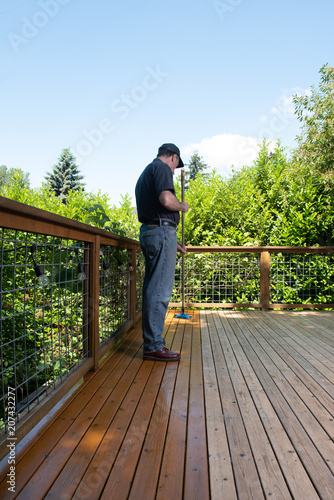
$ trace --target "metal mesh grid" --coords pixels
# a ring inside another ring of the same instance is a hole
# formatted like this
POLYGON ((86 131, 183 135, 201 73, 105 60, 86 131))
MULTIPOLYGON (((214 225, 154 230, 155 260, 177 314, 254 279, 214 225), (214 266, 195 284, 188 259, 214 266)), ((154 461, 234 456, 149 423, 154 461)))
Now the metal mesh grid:
POLYGON ((137 314, 141 311, 142 307, 142 292, 145 273, 145 260, 143 255, 141 251, 137 251, 136 254, 137 263, 136 270, 136 312, 137 314))
POLYGON ((131 263, 129 250, 121 249, 108 246, 101 246, 101 257, 99 314, 99 344, 101 345, 108 341, 130 318, 129 304, 131 263))
POLYGON ((270 301, 273 303, 296 303, 325 304, 334 302, 334 259, 332 254, 277 254, 271 256, 270 301))
MULTIPOLYGON (((185 302, 198 303, 240 303, 259 302, 260 284, 260 268, 259 264, 260 258, 260 254, 253 254, 203 253, 199 254, 187 253, 184 260, 185 272, 184 284, 185 282, 185 302)), ((181 299, 181 255, 177 263, 175 278, 175 285, 171 302, 179 302, 181 299)))
POLYGON ((0 425, 0 429, 6 426, 7 420, 8 392, 9 388, 15 388, 15 415, 18 419, 22 412, 29 411, 49 390, 53 388, 88 356, 88 280, 84 274, 78 275, 80 271, 88 274, 89 249, 81 242, 10 230, 1 229, 1 261, 0 276, 1 280, 0 301, 1 316, 0 320, 1 364, 0 425), (49 283, 41 284, 46 275, 49 283))

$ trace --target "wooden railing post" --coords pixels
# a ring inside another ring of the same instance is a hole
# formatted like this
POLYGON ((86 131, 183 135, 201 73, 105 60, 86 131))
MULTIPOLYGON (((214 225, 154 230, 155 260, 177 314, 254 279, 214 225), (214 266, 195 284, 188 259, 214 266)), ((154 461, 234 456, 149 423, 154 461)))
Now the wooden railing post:
POLYGON ((94 359, 94 370, 97 370, 99 365, 99 278, 100 256, 100 236, 96 234, 95 241, 90 246, 90 284, 89 288, 90 302, 90 310, 89 333, 90 356, 94 359))
POLYGON ((270 251, 261 251, 260 270, 260 303, 262 311, 269 311, 270 293, 270 251))

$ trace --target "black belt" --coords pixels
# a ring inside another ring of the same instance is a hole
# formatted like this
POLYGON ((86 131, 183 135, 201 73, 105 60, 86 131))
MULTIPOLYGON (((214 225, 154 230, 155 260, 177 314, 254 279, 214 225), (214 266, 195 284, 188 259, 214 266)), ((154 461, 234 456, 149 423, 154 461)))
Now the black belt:
POLYGON ((149 225, 170 226, 176 228, 177 226, 176 222, 172 221, 172 220, 157 218, 158 219, 154 219, 146 223, 149 225))

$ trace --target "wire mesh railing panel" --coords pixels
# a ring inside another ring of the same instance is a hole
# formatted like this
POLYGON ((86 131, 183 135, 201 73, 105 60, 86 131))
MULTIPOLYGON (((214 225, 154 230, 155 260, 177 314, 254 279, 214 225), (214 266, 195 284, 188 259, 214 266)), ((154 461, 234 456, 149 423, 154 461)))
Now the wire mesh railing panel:
MULTIPOLYGON (((255 253, 230 254, 228 253, 202 253, 198 254, 192 253, 187 253, 184 259, 184 275, 185 303, 206 303, 210 304, 227 303, 254 303, 259 302, 260 288, 260 255, 255 253)), ((181 280, 181 255, 177 263, 175 278, 175 285, 171 302, 178 302, 182 299, 181 280)))
POLYGON ((270 293, 270 301, 274 304, 282 303, 319 304, 334 303, 334 261, 333 254, 273 254, 271 258, 270 293))
POLYGON ((142 252, 137 250, 136 255, 136 313, 138 314, 142 309, 142 294, 145 272, 145 260, 142 252))
POLYGON ((99 302, 99 344, 102 345, 114 336, 130 318, 129 304, 131 263, 129 250, 125 249, 121 249, 109 246, 101 246, 100 288, 99 293, 100 297, 99 302))
POLYGON ((15 415, 17 419, 25 412, 30 410, 53 388, 88 356, 88 273, 89 249, 83 242, 5 229, 1 229, 1 259, 0 276, 1 280, 0 299, 1 319, 0 317, 1 365, 0 429, 6 427, 8 419, 8 390, 15 391, 15 415))

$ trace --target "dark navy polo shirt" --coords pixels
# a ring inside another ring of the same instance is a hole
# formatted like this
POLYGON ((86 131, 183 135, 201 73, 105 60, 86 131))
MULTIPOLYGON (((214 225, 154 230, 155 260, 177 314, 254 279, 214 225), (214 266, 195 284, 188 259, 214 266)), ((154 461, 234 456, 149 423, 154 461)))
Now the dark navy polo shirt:
POLYGON ((138 218, 140 222, 147 223, 152 220, 158 218, 170 219, 178 224, 180 219, 180 215, 178 211, 172 211, 165 208, 159 201, 159 197, 162 192, 166 190, 171 191, 175 196, 175 191, 173 181, 173 174, 171 168, 157 157, 144 170, 138 179, 135 190, 138 218))

